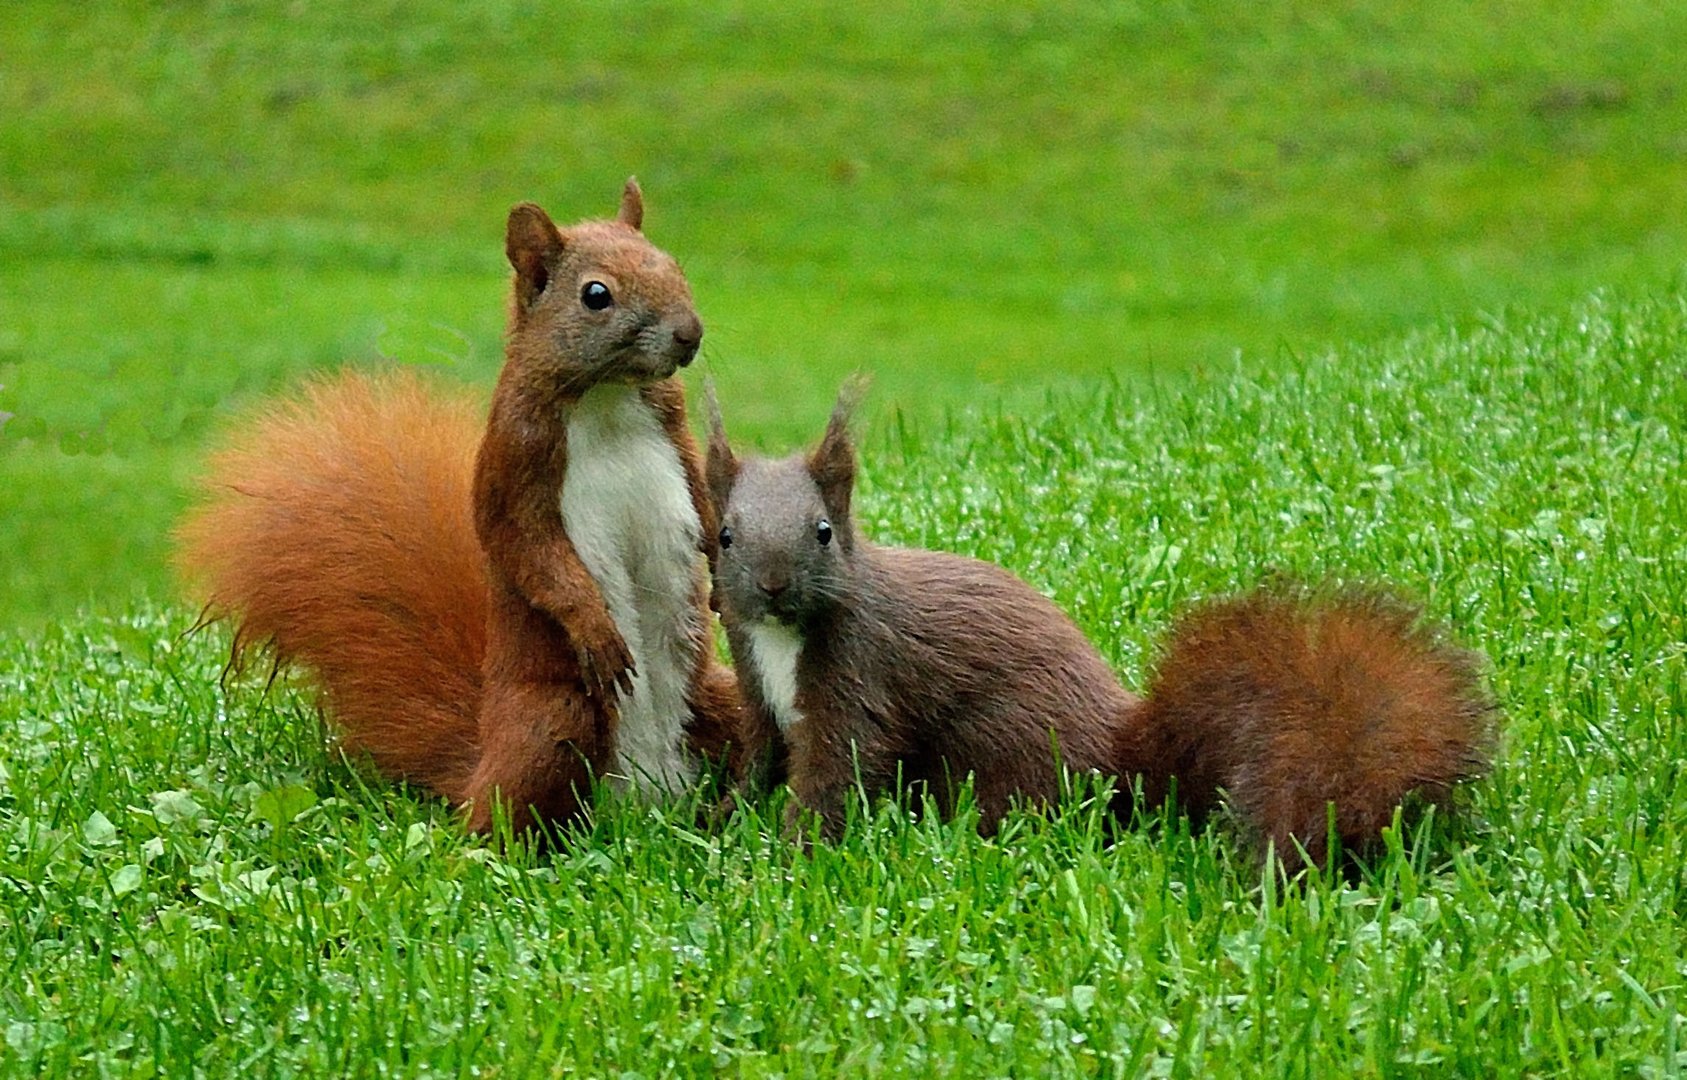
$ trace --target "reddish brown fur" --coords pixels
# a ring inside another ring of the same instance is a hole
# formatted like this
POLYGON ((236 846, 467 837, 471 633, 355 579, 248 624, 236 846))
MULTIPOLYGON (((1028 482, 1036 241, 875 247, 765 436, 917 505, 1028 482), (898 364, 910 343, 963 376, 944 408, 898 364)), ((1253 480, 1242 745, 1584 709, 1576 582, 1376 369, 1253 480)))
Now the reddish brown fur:
POLYGON ((1345 848, 1362 848, 1390 823, 1395 808, 1411 794, 1431 803, 1444 803, 1456 783, 1482 774, 1493 742, 1493 708, 1481 688, 1477 657, 1442 642, 1414 608, 1376 594, 1351 592, 1321 599, 1265 590, 1199 608, 1178 623, 1150 684, 1146 702, 1129 716, 1120 738, 1119 768, 1126 776, 1141 775, 1147 802, 1163 801, 1169 779, 1176 776, 1179 803, 1198 817, 1216 807, 1221 789, 1238 815, 1286 860, 1297 862, 1297 844, 1317 863, 1326 855, 1329 804, 1334 803, 1336 837, 1345 848))
MULTIPOLYGON (((270 414, 213 464, 212 496, 183 530, 182 564, 208 586, 211 613, 236 617, 236 652, 270 641, 282 662, 299 661, 315 672, 349 745, 369 751, 379 766, 470 805, 470 827, 484 831, 501 799, 517 828, 572 819, 615 745, 614 691, 629 684, 631 658, 599 591, 569 541, 560 513, 569 412, 587 390, 606 381, 636 384, 677 450, 709 554, 714 531, 697 448, 686 424, 682 389, 670 375, 694 353, 702 332, 678 266, 638 233, 644 211, 638 187, 629 180, 617 219, 558 230, 540 208, 526 203, 511 211, 505 248, 515 272, 506 358, 482 437, 472 407, 406 376, 383 382, 353 375, 314 386, 303 403, 270 414), (586 280, 606 282, 617 296, 618 310, 596 317, 584 308, 579 289, 586 280)), ((736 743, 741 713, 731 674, 718 666, 708 642, 700 640, 686 730, 693 748, 713 755, 736 743)), ((699 582, 694 600, 706 621, 707 589, 699 582)))
POLYGON ((470 468, 482 410, 471 394, 402 371, 379 375, 351 372, 312 381, 295 399, 273 405, 212 459, 203 502, 180 528, 178 559, 187 574, 203 586, 211 614, 237 614, 235 657, 268 644, 282 664, 300 660, 312 669, 349 748, 369 752, 381 770, 460 800, 477 757, 476 714, 487 613, 484 557, 474 534, 469 501, 470 468))

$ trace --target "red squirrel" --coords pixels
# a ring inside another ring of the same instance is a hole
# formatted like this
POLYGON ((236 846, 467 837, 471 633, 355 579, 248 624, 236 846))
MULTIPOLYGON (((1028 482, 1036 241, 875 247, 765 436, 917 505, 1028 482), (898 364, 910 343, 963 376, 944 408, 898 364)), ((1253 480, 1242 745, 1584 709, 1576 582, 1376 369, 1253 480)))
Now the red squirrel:
POLYGON ((233 618, 235 661, 255 646, 269 645, 279 663, 298 662, 313 673, 348 748, 367 752, 379 768, 466 806, 471 830, 487 831, 500 801, 517 831, 574 819, 595 776, 644 790, 671 791, 691 783, 700 763, 736 742, 741 709, 732 674, 714 659, 706 561, 713 557, 716 526, 675 371, 693 360, 704 330, 675 260, 643 238, 641 189, 629 179, 616 218, 559 229, 539 206, 524 202, 509 213, 505 247, 514 272, 504 363, 483 424, 467 394, 443 390, 412 375, 345 373, 314 382, 298 400, 273 407, 212 461, 205 499, 180 530, 179 563, 206 587, 209 614, 233 618))
POLYGON ((1325 859, 1329 803, 1342 847, 1359 848, 1376 837, 1409 793, 1441 802, 1455 783, 1483 772, 1492 738, 1492 713, 1473 654, 1444 644, 1409 606, 1354 592, 1317 600, 1288 591, 1264 591, 1200 608, 1177 624, 1144 698, 1125 691, 1095 648, 1054 604, 1003 568, 959 555, 876 545, 860 533, 851 511, 856 459, 848 428, 851 395, 845 393, 816 449, 781 460, 735 457, 711 393, 707 478, 721 524, 714 593, 738 666, 754 743, 765 756, 782 750, 795 802, 817 813, 825 836, 840 833, 847 799, 858 782, 871 794, 920 784, 947 810, 968 775, 987 833, 1015 799, 1049 801, 1060 794, 1061 769, 1117 776, 1125 789, 1139 782, 1148 806, 1162 804, 1174 781, 1180 808, 1198 819, 1216 807, 1221 789, 1245 823, 1288 861, 1325 859))

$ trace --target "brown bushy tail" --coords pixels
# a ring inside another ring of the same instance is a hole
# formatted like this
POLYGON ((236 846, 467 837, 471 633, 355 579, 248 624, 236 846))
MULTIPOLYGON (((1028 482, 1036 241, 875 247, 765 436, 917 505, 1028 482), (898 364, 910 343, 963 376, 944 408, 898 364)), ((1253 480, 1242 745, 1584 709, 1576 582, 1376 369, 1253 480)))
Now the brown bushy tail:
POLYGON ((1140 775, 1149 804, 1163 800, 1172 776, 1183 808, 1199 819, 1216 806, 1222 790, 1232 809, 1291 866, 1300 863, 1297 845, 1317 864, 1325 860, 1331 803, 1336 835, 1345 850, 1361 850, 1376 838, 1408 795, 1440 805, 1457 782, 1483 774, 1494 739, 1494 710, 1483 688, 1476 654, 1445 644, 1415 609, 1382 595, 1349 592, 1319 599, 1292 592, 1264 590, 1199 608, 1177 624, 1145 696, 1123 733, 1119 756, 1127 777, 1140 775))
POLYGON ((255 648, 270 647, 280 664, 297 663, 313 673, 348 749, 367 751, 380 769, 458 800, 478 756, 476 728, 487 605, 486 570, 471 518, 472 464, 484 422, 482 409, 465 389, 450 389, 401 371, 384 374, 347 372, 310 382, 295 398, 270 405, 212 458, 202 501, 178 531, 178 562, 188 579, 203 590, 209 616, 233 621, 235 664, 255 648))

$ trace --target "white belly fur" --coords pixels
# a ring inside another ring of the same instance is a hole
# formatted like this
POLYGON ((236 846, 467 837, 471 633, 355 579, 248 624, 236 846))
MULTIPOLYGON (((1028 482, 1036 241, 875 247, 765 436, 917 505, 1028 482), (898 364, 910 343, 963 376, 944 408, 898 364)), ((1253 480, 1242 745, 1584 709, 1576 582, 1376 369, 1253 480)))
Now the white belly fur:
POLYGON ((796 668, 802 646, 802 639, 796 630, 771 619, 748 626, 747 630, 751 653, 749 666, 756 676, 762 696, 781 732, 788 732, 803 719, 796 705, 796 668))
POLYGON ((663 432, 659 418, 634 387, 599 386, 584 394, 567 425, 568 462, 561 493, 561 514, 569 539, 604 596, 609 612, 637 665, 631 693, 620 696, 615 770, 607 779, 643 793, 676 792, 695 780, 698 766, 683 744, 683 725, 689 713, 687 694, 699 649, 706 644, 706 627, 696 603, 696 590, 707 566, 698 549, 700 525, 677 450, 663 432))

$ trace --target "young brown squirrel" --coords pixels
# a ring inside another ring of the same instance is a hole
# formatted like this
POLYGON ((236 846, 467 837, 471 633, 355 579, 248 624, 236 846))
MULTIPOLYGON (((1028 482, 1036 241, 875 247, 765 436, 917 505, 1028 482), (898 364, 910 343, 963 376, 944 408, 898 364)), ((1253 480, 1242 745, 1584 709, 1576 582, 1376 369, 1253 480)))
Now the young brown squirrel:
POLYGON ((742 711, 732 674, 715 660, 709 621, 707 560, 714 556, 714 516, 675 370, 692 362, 704 331, 676 261, 643 238, 641 189, 629 179, 616 218, 559 229, 536 204, 518 204, 507 218, 506 253, 514 271, 504 363, 484 425, 469 398, 406 375, 342 374, 311 384, 299 400, 273 407, 213 461, 204 501, 180 530, 180 564, 206 587, 210 614, 235 619, 235 661, 254 646, 270 645, 278 663, 299 662, 315 675, 348 748, 367 751, 379 768, 466 805, 471 829, 488 830, 500 801, 517 830, 575 818, 595 776, 646 790, 671 791, 691 783, 700 762, 735 744, 742 711))
POLYGON ((1442 644, 1413 610, 1383 598, 1353 592, 1317 601, 1294 593, 1265 591, 1200 608, 1177 625, 1144 699, 1126 691, 1088 640, 1054 604, 1002 568, 954 554, 873 545, 854 525, 851 500, 857 461, 848 430, 851 394, 845 392, 816 450, 779 461, 734 456, 711 394, 707 477, 721 523, 715 595, 737 662, 756 744, 765 754, 784 749, 790 787, 798 803, 817 812, 828 837, 841 830, 847 797, 859 781, 869 794, 921 784, 947 809, 970 774, 983 829, 990 832, 1014 799, 1049 800, 1060 794, 1060 770, 1097 770, 1141 786, 1148 806, 1162 803, 1175 782, 1180 808, 1198 819, 1215 808, 1222 790, 1246 824, 1288 861, 1324 859, 1331 802, 1340 844, 1351 849, 1374 839, 1409 793, 1441 802, 1455 782, 1482 773, 1492 739, 1492 714, 1473 654, 1442 644))

